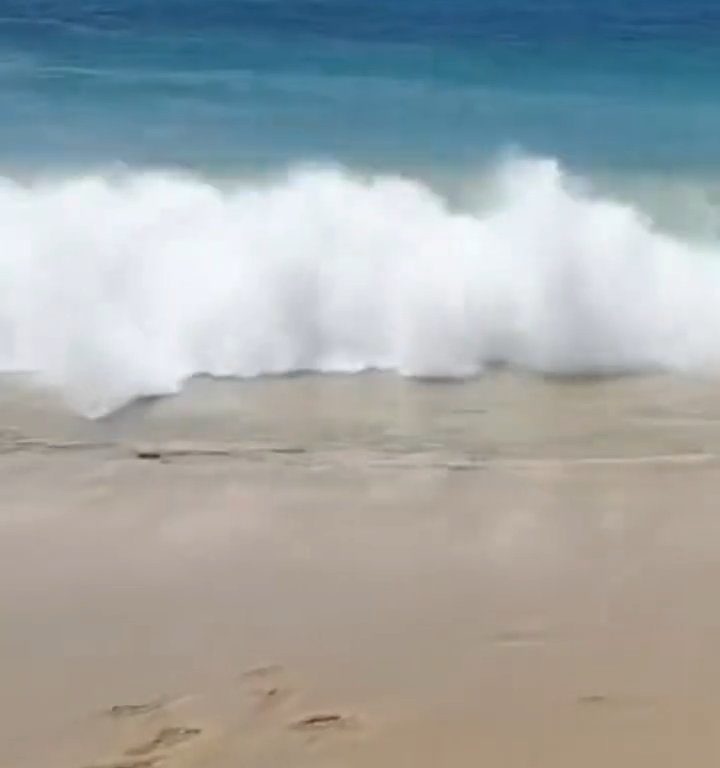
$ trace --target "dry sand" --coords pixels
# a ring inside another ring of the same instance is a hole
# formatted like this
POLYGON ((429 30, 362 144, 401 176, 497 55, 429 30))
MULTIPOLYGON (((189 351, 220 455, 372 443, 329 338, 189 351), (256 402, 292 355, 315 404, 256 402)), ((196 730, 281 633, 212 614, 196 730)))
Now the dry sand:
POLYGON ((194 382, 181 397, 137 406, 100 424, 73 418, 46 394, 29 394, 22 381, 5 380, 0 394, 0 766, 10 768, 371 768, 644 768, 715 768, 720 762, 720 395, 715 384, 664 378, 561 382, 497 375, 472 384, 428 386, 382 377, 284 379, 250 383, 194 382))

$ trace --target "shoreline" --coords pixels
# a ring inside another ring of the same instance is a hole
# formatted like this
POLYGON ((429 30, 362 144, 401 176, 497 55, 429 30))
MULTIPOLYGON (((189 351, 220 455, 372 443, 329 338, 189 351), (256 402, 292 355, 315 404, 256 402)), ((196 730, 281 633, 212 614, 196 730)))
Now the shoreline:
POLYGON ((83 424, 38 394, 0 392, 0 416, 5 427, 0 464, 0 665, 5 683, 0 692, 0 765, 10 768, 170 767, 251 768, 487 765, 515 768, 712 765, 720 752, 714 721, 720 663, 714 586, 720 571, 720 530, 716 512, 720 442, 720 402, 710 384, 669 378, 563 385, 502 375, 478 384, 416 388, 383 376, 365 382, 317 378, 264 384, 193 383, 185 394, 126 415, 121 424, 83 424))

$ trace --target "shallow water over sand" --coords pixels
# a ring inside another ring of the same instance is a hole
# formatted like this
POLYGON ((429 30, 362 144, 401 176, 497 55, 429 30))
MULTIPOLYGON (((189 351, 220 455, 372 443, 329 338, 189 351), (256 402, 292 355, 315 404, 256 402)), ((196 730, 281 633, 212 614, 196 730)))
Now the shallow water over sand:
POLYGON ((81 422, 47 396, 5 381, 0 409, 3 428, 0 446, 0 668, 0 764, 14 768, 144 765, 263 768, 488 765, 515 768, 712 765, 720 755, 715 719, 719 690, 717 583, 720 572, 720 523, 717 515, 720 403, 712 383, 665 378, 559 382, 500 375, 461 385, 422 385, 386 377, 280 379, 245 383, 196 381, 178 398, 138 405, 104 423, 81 422))

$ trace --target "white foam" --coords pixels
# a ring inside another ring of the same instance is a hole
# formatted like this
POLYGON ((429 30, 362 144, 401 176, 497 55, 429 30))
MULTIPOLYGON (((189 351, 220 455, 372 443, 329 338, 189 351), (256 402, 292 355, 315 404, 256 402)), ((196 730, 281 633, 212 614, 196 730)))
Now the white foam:
POLYGON ((31 370, 62 389, 77 408, 90 415, 103 414, 138 396, 174 392, 193 374, 244 377, 301 370, 353 372, 375 367, 415 376, 469 376, 496 362, 554 372, 720 368, 720 252, 660 233, 633 207, 584 195, 571 188, 554 161, 509 162, 495 174, 493 202, 464 213, 452 212, 442 198, 420 183, 389 177, 362 179, 339 170, 302 170, 275 184, 240 184, 225 190, 199 179, 153 174, 82 178, 27 186, 7 179, 0 186, 0 371, 31 370))

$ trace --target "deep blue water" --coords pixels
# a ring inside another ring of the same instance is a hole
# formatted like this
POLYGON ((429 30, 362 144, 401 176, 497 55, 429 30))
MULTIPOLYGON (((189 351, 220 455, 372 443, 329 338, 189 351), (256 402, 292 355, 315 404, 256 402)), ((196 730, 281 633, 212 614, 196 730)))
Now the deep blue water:
POLYGON ((306 0, 2 0, 0 12, 0 167, 62 168, 115 163, 228 170, 272 166, 303 160, 334 160, 372 168, 423 169, 463 169, 510 148, 557 157, 571 166, 622 170, 640 168, 709 172, 720 166, 720 2, 706 0, 306 0))

